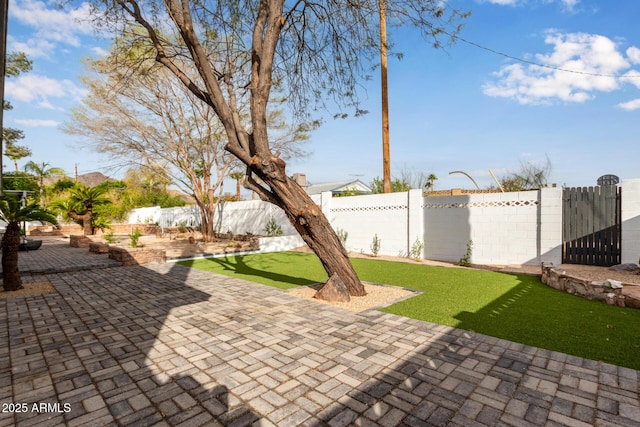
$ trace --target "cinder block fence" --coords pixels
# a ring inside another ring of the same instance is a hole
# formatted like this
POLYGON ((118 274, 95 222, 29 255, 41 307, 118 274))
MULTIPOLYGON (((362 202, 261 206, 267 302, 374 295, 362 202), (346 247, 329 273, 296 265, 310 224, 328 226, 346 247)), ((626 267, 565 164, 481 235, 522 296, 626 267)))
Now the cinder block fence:
MULTIPOLYGON (((468 194, 451 196, 423 197, 421 190, 397 193, 347 197, 332 197, 331 192, 313 197, 335 229, 347 233, 346 247, 350 251, 370 253, 375 235, 380 241, 379 255, 408 256, 414 247, 423 245, 422 258, 455 262, 464 257, 468 243, 472 242, 471 263, 502 265, 552 263, 558 266, 562 261, 563 229, 563 190, 559 188, 545 188, 537 191, 468 194)), ((268 203, 258 200, 220 204, 214 220, 220 232, 264 234, 266 224, 271 218, 281 226, 285 235, 297 234, 280 209, 268 203)), ((640 179, 622 181, 621 218, 621 246, 622 262, 637 262, 640 255, 640 179)), ((150 222, 159 222, 163 210, 148 208, 144 211, 132 212, 130 219, 137 220, 142 217, 150 218, 150 222)), ((183 209, 180 221, 192 221, 183 209)), ((173 226, 178 225, 166 223, 161 226, 173 226)))

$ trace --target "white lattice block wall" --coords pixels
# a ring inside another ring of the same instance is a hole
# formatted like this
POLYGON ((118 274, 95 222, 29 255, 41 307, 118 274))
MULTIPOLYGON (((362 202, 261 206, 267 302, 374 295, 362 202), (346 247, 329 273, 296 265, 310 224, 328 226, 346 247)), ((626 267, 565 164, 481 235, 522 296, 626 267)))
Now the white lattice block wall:
POLYGON ((537 191, 479 194, 444 197, 425 197, 425 256, 430 259, 449 261, 456 261, 463 257, 466 251, 466 246, 469 241, 473 242, 471 262, 479 264, 517 264, 530 263, 537 258, 538 211, 539 203, 537 191))
POLYGON ((348 238, 346 242, 347 250, 358 252, 371 253, 371 246, 374 236, 377 235, 381 243, 379 254, 396 256, 400 254, 406 255, 407 245, 408 213, 408 193, 391 193, 363 196, 341 197, 333 197, 330 202, 329 212, 325 212, 335 230, 341 229, 348 232, 348 238))

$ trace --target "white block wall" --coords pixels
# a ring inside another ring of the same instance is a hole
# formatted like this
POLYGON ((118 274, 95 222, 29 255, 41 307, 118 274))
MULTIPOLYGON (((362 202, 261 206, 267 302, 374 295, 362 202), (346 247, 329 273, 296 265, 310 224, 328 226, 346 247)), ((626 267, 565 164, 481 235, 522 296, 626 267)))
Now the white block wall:
MULTIPOLYGON (((335 230, 341 229, 349 233, 346 245, 349 251, 371 253, 372 239, 376 233, 381 243, 379 255, 407 256, 417 239, 424 244, 424 258, 455 262, 465 255, 467 242, 473 241, 471 263, 501 265, 524 264, 538 265, 542 262, 561 263, 562 225, 562 189, 549 188, 536 191, 464 195, 460 196, 423 198, 419 189, 401 193, 346 197, 332 197, 330 192, 312 197, 326 215, 335 230)), ((217 230, 223 232, 265 234, 265 226, 271 217, 281 226, 284 235, 298 235, 281 209, 266 202, 256 201, 230 202, 219 205, 215 220, 217 230)), ((640 241, 640 180, 625 183, 630 191, 623 190, 623 213, 627 209, 623 231, 623 256, 630 253, 633 258, 639 257, 640 241), (632 242, 625 234, 633 237, 632 242)), ((148 216, 153 211, 139 210, 131 216, 148 216)))
POLYGON ((298 233, 288 220, 283 210, 273 204, 259 200, 252 200, 250 201, 219 203, 216 210, 215 229, 222 233, 231 232, 235 234, 244 234, 249 233, 263 235, 265 234, 265 227, 272 217, 282 229, 284 235, 297 235, 298 233))
POLYGON ((640 253, 640 179, 634 179, 632 180, 624 180, 621 182, 622 228, 622 240, 621 244, 622 252, 622 263, 639 263, 640 253))
POLYGON ((538 246, 538 255, 537 264, 546 263, 551 263, 558 266, 562 260, 562 243, 563 221, 563 203, 562 196, 563 190, 560 188, 546 188, 540 190, 539 197, 539 215, 538 219, 539 225, 538 246))
MULTIPOLYGON (((392 193, 363 196, 341 197, 330 198, 329 212, 324 211, 335 230, 341 229, 348 232, 348 237, 346 243, 347 250, 370 254, 373 240, 376 234, 380 242, 379 255, 406 256, 407 244, 408 216, 408 193, 392 193)), ((331 193, 323 193, 323 203, 329 197, 331 193)))
POLYGON ((537 191, 477 194, 446 197, 425 197, 424 219, 425 239, 426 244, 425 253, 426 258, 445 261, 458 261, 465 255, 468 242, 473 241, 471 262, 478 264, 498 264, 502 265, 539 263, 538 248, 538 218, 540 202, 537 191))

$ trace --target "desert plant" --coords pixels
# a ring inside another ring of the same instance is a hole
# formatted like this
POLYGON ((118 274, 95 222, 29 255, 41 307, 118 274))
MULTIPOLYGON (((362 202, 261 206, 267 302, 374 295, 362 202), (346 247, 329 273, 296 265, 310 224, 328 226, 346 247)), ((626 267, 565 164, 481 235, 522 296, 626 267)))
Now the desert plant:
POLYGON ((140 238, 142 234, 138 228, 136 227, 132 233, 128 235, 130 239, 130 244, 132 248, 136 248, 142 245, 139 245, 139 238, 140 238))
POLYGON ((412 245, 410 252, 410 257, 417 261, 421 259, 422 257, 422 252, 424 248, 424 242, 422 241, 418 238, 416 238, 416 240, 412 245))
POLYGON ((281 236, 283 233, 281 226, 277 223, 273 217, 271 217, 267 223, 265 227, 265 232, 267 236, 281 236))
POLYGON ((374 235, 371 246, 370 247, 373 257, 377 257, 380 249, 381 243, 381 241, 377 235, 378 234, 374 234, 374 235))
POLYGON ((111 244, 115 242, 115 238, 113 233, 114 232, 110 231, 107 233, 103 234, 103 237, 105 241, 107 244, 111 244))
POLYGON ((177 226, 179 234, 180 233, 185 233, 187 230, 186 221, 180 221, 177 226))
POLYGON ((471 260, 473 245, 473 241, 469 240, 466 246, 466 250, 465 254, 459 261, 454 264, 456 265, 463 266, 467 266, 467 267, 471 265, 471 260))
POLYGON ((348 237, 348 233, 347 231, 340 228, 339 227, 336 231, 336 233, 342 245, 342 246, 346 248, 346 242, 348 237))
POLYGON ((21 240, 20 233, 20 223, 26 221, 39 221, 57 225, 57 221, 54 215, 48 211, 43 209, 34 203, 27 205, 23 207, 20 201, 14 196, 6 195, 0 198, 0 220, 7 223, 5 232, 1 240, 2 254, 2 279, 4 291, 15 291, 23 288, 18 265, 18 251, 21 240))

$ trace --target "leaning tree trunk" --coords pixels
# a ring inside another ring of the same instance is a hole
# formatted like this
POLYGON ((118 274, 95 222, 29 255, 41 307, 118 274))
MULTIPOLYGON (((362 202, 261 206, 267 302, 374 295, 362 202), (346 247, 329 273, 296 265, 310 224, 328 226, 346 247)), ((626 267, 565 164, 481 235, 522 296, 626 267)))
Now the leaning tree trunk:
POLYGON ((4 291, 15 291, 23 288, 18 266, 18 253, 20 242, 20 228, 18 222, 12 222, 7 225, 7 227, 1 243, 2 249, 2 275, 4 291))
MULTIPOLYGON (((283 209, 289 220, 309 247, 317 255, 329 277, 329 281, 324 285, 333 287, 342 283, 350 296, 365 296, 366 292, 351 263, 344 247, 321 209, 301 187, 284 173, 284 162, 275 160, 271 165, 277 165, 279 173, 260 173, 260 178, 270 187, 271 191, 266 199, 283 209)), ((322 288, 315 297, 325 299, 322 288)), ((255 188, 254 183, 248 187, 255 188)))

